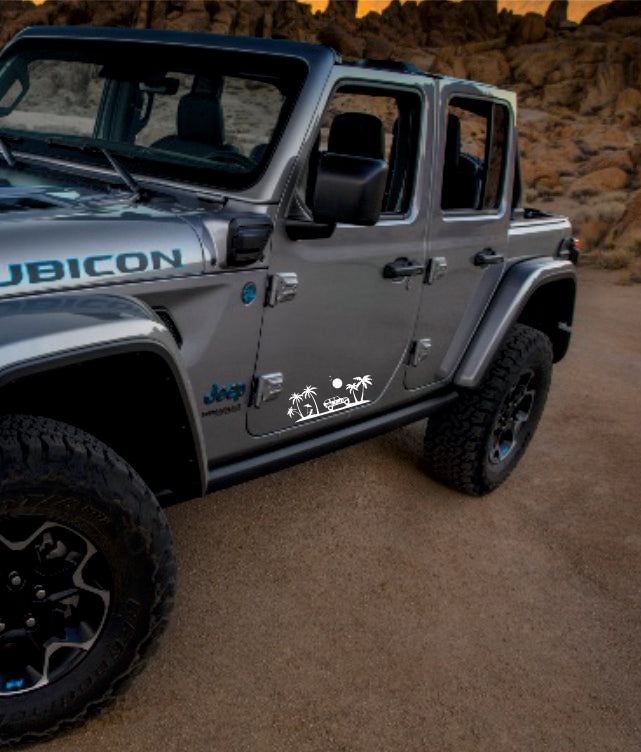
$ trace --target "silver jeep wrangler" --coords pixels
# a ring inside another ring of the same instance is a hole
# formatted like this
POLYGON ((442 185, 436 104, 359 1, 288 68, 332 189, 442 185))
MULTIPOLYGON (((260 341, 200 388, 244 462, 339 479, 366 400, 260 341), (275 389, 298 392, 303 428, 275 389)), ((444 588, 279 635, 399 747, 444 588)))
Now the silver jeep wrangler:
POLYGON ((553 366, 568 349, 575 297, 574 246, 567 219, 522 207, 514 94, 490 86, 432 75, 405 64, 366 60, 347 65, 327 47, 264 39, 120 29, 34 28, 19 33, 0 57, 0 745, 43 738, 101 708, 138 672, 168 619, 176 579, 172 543, 161 505, 197 496, 426 417, 425 467, 436 478, 468 494, 483 495, 505 481, 523 454, 543 412, 553 366))

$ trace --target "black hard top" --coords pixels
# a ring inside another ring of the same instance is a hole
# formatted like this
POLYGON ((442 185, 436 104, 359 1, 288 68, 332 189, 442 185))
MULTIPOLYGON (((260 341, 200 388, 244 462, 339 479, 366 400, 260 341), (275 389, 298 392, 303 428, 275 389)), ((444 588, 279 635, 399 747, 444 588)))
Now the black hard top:
POLYGON ((341 61, 335 51, 323 45, 274 39, 204 33, 131 28, 109 27, 110 28, 96 27, 34 26, 23 29, 12 41, 24 40, 30 38, 51 39, 97 40, 115 42, 131 42, 209 48, 292 57, 306 61, 311 66, 320 64, 333 64, 341 61))

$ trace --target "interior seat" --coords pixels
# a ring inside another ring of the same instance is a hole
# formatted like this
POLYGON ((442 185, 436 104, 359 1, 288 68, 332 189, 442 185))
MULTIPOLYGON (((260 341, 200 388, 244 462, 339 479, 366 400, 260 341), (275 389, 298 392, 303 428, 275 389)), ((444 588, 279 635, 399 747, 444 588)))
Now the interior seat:
POLYGON ((483 163, 471 155, 461 151, 461 130, 460 119, 451 112, 448 116, 445 153, 443 168, 443 185, 441 205, 443 209, 479 209, 482 185, 483 163))
POLYGON ((151 147, 197 157, 207 158, 223 151, 237 151, 235 147, 225 144, 224 121, 220 98, 222 89, 222 79, 205 88, 201 82, 195 81, 192 91, 180 99, 177 112, 177 134, 165 137, 153 143, 151 147))
POLYGON ((349 112, 336 115, 332 121, 328 141, 328 152, 353 156, 358 156, 381 160, 385 160, 385 134, 383 124, 380 118, 366 113, 349 112))

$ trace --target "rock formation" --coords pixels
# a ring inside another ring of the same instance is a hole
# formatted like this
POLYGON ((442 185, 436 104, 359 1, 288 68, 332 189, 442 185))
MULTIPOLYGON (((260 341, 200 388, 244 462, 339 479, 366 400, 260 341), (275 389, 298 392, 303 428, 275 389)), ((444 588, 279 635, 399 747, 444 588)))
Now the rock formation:
POLYGON ((630 276, 641 276, 641 224, 637 208, 641 203, 641 118, 641 4, 635 0, 615 0, 591 10, 579 25, 567 21, 568 0, 553 0, 544 16, 532 12, 522 15, 499 9, 497 0, 451 2, 447 0, 393 1, 381 12, 357 18, 357 0, 331 0, 325 13, 312 13, 311 6, 289 0, 48 0, 40 6, 28 1, 2 0, 0 7, 0 43, 5 43, 24 25, 71 25, 78 24, 152 27, 303 40, 329 44, 347 59, 364 56, 407 60, 432 71, 486 82, 513 89, 519 94, 521 142, 527 201, 569 212, 578 228, 584 228, 585 244, 604 265, 630 267, 630 276))

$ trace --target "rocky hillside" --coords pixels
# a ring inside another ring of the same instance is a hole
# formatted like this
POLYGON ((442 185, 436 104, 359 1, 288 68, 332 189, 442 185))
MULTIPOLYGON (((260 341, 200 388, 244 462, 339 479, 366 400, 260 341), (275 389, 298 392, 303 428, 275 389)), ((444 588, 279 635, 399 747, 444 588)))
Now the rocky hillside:
POLYGON ((308 5, 285 0, 48 0, 40 6, 20 0, 2 0, 0 7, 0 42, 4 43, 23 26, 37 24, 77 24, 135 26, 245 34, 321 42, 335 47, 345 58, 370 57, 408 60, 425 69, 509 87, 519 93, 521 145, 528 203, 569 213, 581 235, 584 248, 596 263, 622 270, 621 281, 641 281, 641 4, 634 0, 616 0, 593 9, 578 25, 567 20, 567 0, 554 0, 544 16, 533 13, 518 15, 498 8, 497 0, 393 2, 382 12, 356 18, 356 0, 331 0, 325 13, 313 13, 308 5))

